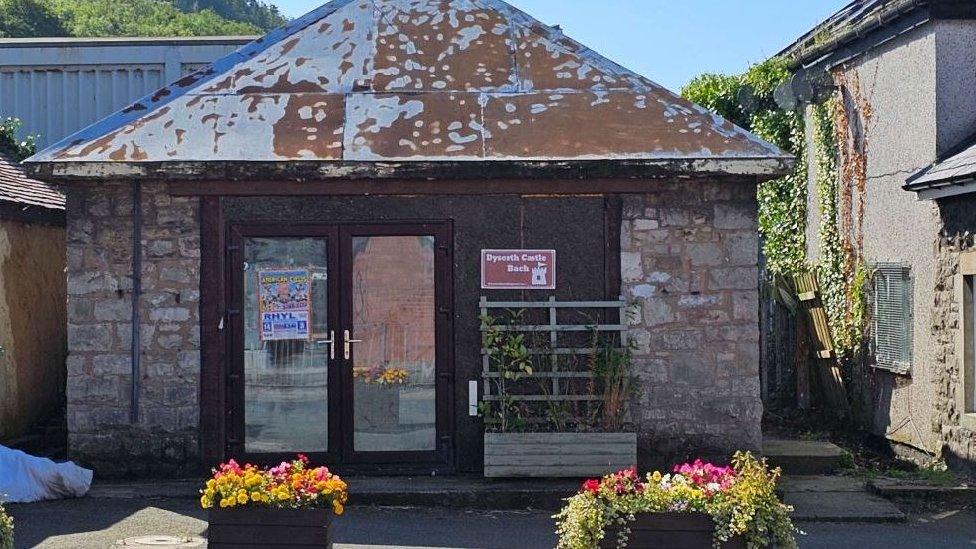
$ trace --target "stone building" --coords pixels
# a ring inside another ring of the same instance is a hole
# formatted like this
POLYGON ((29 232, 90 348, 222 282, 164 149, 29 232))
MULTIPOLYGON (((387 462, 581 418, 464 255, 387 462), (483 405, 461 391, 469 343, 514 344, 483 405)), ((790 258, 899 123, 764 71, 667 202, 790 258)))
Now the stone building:
MULTIPOLYGON (((917 457, 939 456, 960 467, 976 464, 976 425, 972 344, 970 252, 975 225, 966 148, 972 145, 976 116, 976 4, 941 0, 914 2, 890 0, 865 0, 852 3, 782 52, 807 74, 831 70, 849 83, 848 98, 862 114, 868 106, 872 115, 857 137, 867 143, 864 193, 854 192, 853 211, 863 211, 863 257, 875 275, 868 293, 872 302, 869 418, 874 434, 891 441, 896 449, 917 457)), ((821 209, 817 197, 815 159, 811 156, 807 227, 808 259, 817 260, 821 209)), ((808 150, 814 151, 812 135, 808 135, 808 150)))
POLYGON ((479 473, 482 468, 482 421, 469 413, 469 381, 481 378, 478 298, 596 300, 625 296, 642 304, 629 329, 642 391, 632 408, 642 463, 690 453, 721 454, 760 446, 756 183, 788 172, 792 158, 763 141, 601 56, 499 0, 335 0, 30 158, 31 171, 65 184, 68 197, 68 403, 69 455, 104 474, 185 473, 227 457, 268 460, 301 450, 344 468, 479 473), (491 249, 553 249, 558 255, 555 290, 483 290, 479 278, 481 251, 491 249), (399 429, 409 422, 410 436, 376 436, 359 410, 372 397, 352 380, 376 365, 405 369, 412 381, 400 397, 399 429))
POLYGON ((23 435, 39 421, 47 420, 61 408, 64 396, 64 362, 66 347, 64 256, 65 234, 64 196, 49 185, 30 178, 7 152, 0 150, 0 350, 0 440, 10 443, 25 443, 23 435))

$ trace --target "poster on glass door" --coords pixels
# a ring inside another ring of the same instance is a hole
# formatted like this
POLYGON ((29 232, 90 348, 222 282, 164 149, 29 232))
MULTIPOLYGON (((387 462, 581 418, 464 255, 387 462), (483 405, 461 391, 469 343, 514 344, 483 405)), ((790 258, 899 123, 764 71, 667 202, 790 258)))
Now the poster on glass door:
POLYGON ((310 333, 311 312, 310 291, 310 270, 288 268, 258 271, 259 305, 259 320, 261 327, 261 341, 308 340, 310 333))

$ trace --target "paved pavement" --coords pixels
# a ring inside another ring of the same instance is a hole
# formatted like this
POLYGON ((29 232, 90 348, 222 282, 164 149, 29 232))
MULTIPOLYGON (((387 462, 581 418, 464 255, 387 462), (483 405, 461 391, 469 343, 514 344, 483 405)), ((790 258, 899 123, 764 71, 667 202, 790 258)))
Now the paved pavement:
MULTIPOLYGON (((555 542, 551 513, 542 511, 500 512, 440 509, 351 507, 337 523, 335 533, 336 549, 397 548, 453 548, 512 549, 552 547, 555 542)), ((10 510, 17 523, 17 548, 74 549, 100 549, 110 547, 116 540, 130 536, 156 534, 179 535, 204 535, 206 528, 205 513, 190 499, 87 499, 11 506, 10 510)), ((895 524, 831 523, 801 523, 799 527, 807 533, 798 540, 803 548, 956 548, 976 549, 976 514, 972 510, 913 515, 908 522, 895 524)))

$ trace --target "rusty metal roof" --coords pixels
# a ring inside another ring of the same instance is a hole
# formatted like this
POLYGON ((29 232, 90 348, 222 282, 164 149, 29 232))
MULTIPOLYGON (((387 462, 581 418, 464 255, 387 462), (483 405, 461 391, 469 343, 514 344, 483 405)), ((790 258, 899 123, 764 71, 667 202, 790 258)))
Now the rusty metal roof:
POLYGON ((90 163, 136 166, 142 163, 257 162, 317 161, 334 163, 385 162, 636 160, 707 160, 740 161, 731 171, 739 174, 782 173, 790 156, 744 130, 603 57, 500 0, 335 0, 284 26, 33 156, 28 162, 66 165, 90 163))

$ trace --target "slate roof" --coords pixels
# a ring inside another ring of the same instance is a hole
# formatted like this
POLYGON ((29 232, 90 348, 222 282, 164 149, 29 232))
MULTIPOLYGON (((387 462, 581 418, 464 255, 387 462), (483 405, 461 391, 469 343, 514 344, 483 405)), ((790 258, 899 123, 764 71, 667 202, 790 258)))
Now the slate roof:
POLYGON ((949 151, 934 163, 909 178, 904 186, 906 190, 917 191, 959 182, 969 182, 976 179, 976 133, 965 140, 959 145, 949 151))
POLYGON ((928 4, 928 0, 854 0, 814 27, 782 51, 779 55, 795 58, 802 62, 806 62, 830 52, 848 42, 864 36, 865 33, 888 24, 897 18, 913 10, 928 4))
POLYGON ((65 199, 64 195, 48 184, 28 177, 23 167, 4 151, 0 150, 0 202, 12 207, 23 209, 35 207, 53 211, 63 211, 65 207, 65 199))
MULTIPOLYGON (((534 161, 626 159, 715 159, 788 161, 789 155, 744 130, 603 57, 500 0, 335 0, 113 115, 47 148, 28 162, 65 163, 237 162, 534 161)), ((749 174, 752 168, 742 167, 736 173, 749 174)))

